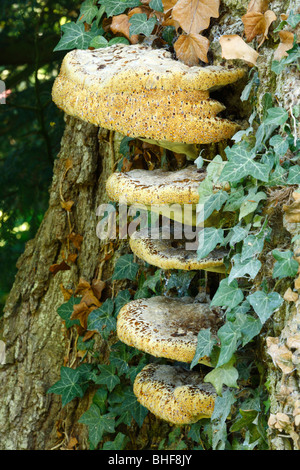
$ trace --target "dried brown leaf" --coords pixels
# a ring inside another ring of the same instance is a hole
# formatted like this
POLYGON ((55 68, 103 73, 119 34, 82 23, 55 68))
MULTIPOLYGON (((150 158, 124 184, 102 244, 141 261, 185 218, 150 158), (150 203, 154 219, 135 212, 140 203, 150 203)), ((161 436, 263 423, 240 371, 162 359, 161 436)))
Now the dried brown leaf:
POLYGON ((189 66, 194 66, 199 64, 199 59, 204 62, 208 63, 207 53, 209 48, 209 40, 203 36, 198 34, 190 34, 186 35, 181 35, 175 43, 174 46, 177 58, 189 66))
POLYGON ((226 59, 241 59, 251 65, 255 65, 259 55, 257 51, 256 51, 248 45, 246 43, 240 36, 236 35, 222 35, 219 41, 221 45, 222 51, 222 57, 226 59))
POLYGON ((68 237, 75 247, 76 248, 79 250, 81 246, 83 239, 83 237, 79 234, 75 234, 73 231, 68 237))
POLYGON ((267 11, 269 3, 269 0, 251 0, 249 3, 247 10, 247 13, 254 11, 263 13, 267 11))
POLYGON ((251 12, 246 14, 241 18, 244 25, 245 32, 246 38, 248 42, 252 41, 255 37, 264 34, 264 33, 266 29, 266 20, 263 14, 259 12, 253 11, 251 12))
POLYGON ((103 291, 106 286, 106 282, 103 282, 105 281, 95 279, 95 280, 92 281, 92 290, 95 296, 100 300, 101 296, 103 291))
POLYGON ((69 212, 70 212, 72 207, 74 203, 74 201, 70 201, 72 200, 68 201, 61 201, 61 204, 62 208, 69 212))
POLYGON ((293 203, 288 205, 283 205, 283 210, 285 213, 285 220, 289 223, 300 223, 300 200, 298 200, 293 203))
POLYGON ((110 28, 114 34, 121 34, 129 40, 132 44, 136 44, 138 41, 138 35, 134 35, 130 36, 129 29, 130 26, 129 21, 129 16, 125 14, 120 14, 122 15, 113 16, 112 21, 110 28))
POLYGON ((287 51, 293 47, 294 38, 294 34, 292 32, 288 31, 280 31, 279 34, 280 38, 280 42, 274 54, 274 60, 280 61, 283 57, 288 56, 287 51))
POLYGON ((66 302, 71 298, 73 294, 73 290, 71 289, 67 289, 62 285, 64 284, 60 284, 60 288, 64 298, 65 303, 66 302))
POLYGON ((49 271, 53 274, 55 275, 57 272, 62 271, 70 270, 71 269, 69 265, 67 264, 65 260, 64 260, 60 263, 54 264, 50 266, 49 271))
POLYGON ((299 297, 298 293, 291 291, 293 290, 289 287, 286 291, 284 295, 284 300, 289 301, 295 302, 297 301, 299 297))
POLYGON ((173 8, 177 2, 177 0, 162 0, 164 12, 166 13, 167 12, 173 8))
POLYGON ((180 25, 183 30, 187 33, 193 33, 197 34, 205 29, 209 26, 211 17, 218 18, 219 12, 220 0, 179 0, 173 8, 172 13, 173 19, 177 21, 180 25))

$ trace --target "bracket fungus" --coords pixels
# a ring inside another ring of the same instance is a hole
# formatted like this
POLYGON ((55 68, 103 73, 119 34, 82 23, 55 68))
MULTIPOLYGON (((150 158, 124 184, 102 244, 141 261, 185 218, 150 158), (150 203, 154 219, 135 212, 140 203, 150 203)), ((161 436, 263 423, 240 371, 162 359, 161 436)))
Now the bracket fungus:
MULTIPOLYGON (((189 242, 183 238, 176 239, 169 230, 160 229, 155 232, 160 234, 154 238, 155 230, 150 231, 147 228, 133 233, 129 241, 131 249, 136 256, 150 264, 166 270, 172 269, 191 270, 202 270, 212 272, 225 273, 224 257, 229 253, 223 249, 215 249, 205 258, 199 259, 197 254, 196 247, 191 246, 192 249, 186 249, 186 246, 189 242), (165 240, 163 237, 164 232, 169 236, 165 240)), ((189 243, 192 245, 197 244, 197 241, 189 243)))
POLYGON ((198 373, 190 371, 178 366, 162 365, 151 363, 144 367, 136 377, 133 388, 135 394, 139 402, 157 416, 164 420, 177 425, 190 424, 197 422, 200 418, 208 418, 212 415, 217 394, 213 386, 208 383, 203 383, 198 373))
POLYGON ((209 98, 209 90, 235 82, 245 74, 242 69, 219 67, 221 66, 191 67, 173 59, 170 52, 141 44, 133 45, 116 44, 110 47, 92 50, 73 50, 64 57, 60 72, 53 85, 52 96, 54 102, 68 114, 102 127, 113 130, 130 137, 153 139, 157 141, 178 142, 189 144, 211 143, 231 138, 238 129, 237 123, 217 117, 218 113, 224 109, 223 105, 209 98))
MULTIPOLYGON (((199 303, 191 298, 174 298, 162 296, 158 296, 150 298, 134 300, 123 306, 118 315, 117 320, 117 335, 121 342, 157 357, 162 357, 181 362, 191 363, 196 353, 197 339, 199 331, 205 329, 210 329, 212 334, 214 335, 222 323, 221 313, 220 309, 214 308, 210 308, 209 304, 199 303)), ((203 364, 210 365, 210 361, 208 357, 202 357, 198 361, 203 364)))

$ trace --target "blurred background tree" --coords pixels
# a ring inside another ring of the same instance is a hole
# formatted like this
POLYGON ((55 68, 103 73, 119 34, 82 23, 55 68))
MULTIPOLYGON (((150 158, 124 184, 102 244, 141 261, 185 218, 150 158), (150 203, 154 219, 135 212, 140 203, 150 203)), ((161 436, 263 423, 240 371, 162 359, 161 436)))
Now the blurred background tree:
POLYGON ((53 82, 65 52, 52 52, 61 37, 61 25, 68 21, 77 19, 81 2, 77 0, 1 0, 0 9, 0 80, 4 81, 6 92, 6 104, 0 104, 0 267, 0 317, 8 293, 13 283, 16 271, 16 261, 24 249, 25 243, 34 237, 48 204, 49 195, 48 191, 52 176, 53 164, 60 146, 60 142, 64 128, 63 115, 51 100, 51 90, 53 82))

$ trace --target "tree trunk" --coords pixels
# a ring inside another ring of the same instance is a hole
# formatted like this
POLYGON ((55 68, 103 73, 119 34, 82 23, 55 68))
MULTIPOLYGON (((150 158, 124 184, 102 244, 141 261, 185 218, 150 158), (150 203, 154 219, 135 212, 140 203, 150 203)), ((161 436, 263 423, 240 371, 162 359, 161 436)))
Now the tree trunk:
MULTIPOLYGON (((76 400, 65 409, 61 416, 61 397, 46 394, 49 387, 58 380, 61 365, 68 365, 67 349, 71 347, 72 338, 67 336, 56 310, 64 301, 61 285, 67 288, 74 288, 82 278, 90 282, 99 275, 101 269, 103 280, 111 276, 113 262, 109 261, 103 264, 105 244, 98 239, 96 233, 97 218, 96 211, 98 205, 108 200, 105 191, 105 181, 113 169, 114 156, 118 154, 119 142, 119 135, 67 117, 65 130, 59 156, 55 164, 49 206, 35 239, 28 243, 24 253, 18 261, 18 271, 13 288, 7 301, 4 318, 5 362, 0 368, 1 399, 0 410, 0 449, 49 449, 56 443, 56 436, 53 432, 54 424, 60 420, 67 435, 86 405, 82 403, 79 411, 76 400), (67 264, 70 269, 55 271, 55 266, 68 259, 67 264), (68 211, 63 206, 66 201, 73 201, 72 208, 68 211), (70 262, 72 254, 78 254, 76 262, 70 262)), ((82 449, 86 446, 84 431, 80 443, 82 449)))

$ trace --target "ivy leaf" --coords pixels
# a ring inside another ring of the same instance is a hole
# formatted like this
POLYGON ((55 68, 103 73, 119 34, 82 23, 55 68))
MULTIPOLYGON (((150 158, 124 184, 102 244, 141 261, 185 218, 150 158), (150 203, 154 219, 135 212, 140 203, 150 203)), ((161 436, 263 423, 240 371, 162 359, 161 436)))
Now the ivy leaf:
POLYGON ((133 418, 140 427, 141 427, 147 414, 148 414, 148 410, 139 403, 131 388, 128 387, 124 392, 122 402, 122 408, 118 407, 118 414, 120 414, 120 418, 118 419, 117 424, 124 423, 130 427, 133 418))
POLYGON ((237 383, 238 376, 238 372, 236 368, 232 365, 234 360, 231 360, 230 362, 214 369, 205 376, 204 382, 211 382, 215 389, 218 395, 222 394, 223 385, 227 385, 229 387, 238 388, 237 383))
POLYGON ((115 302, 115 308, 114 315, 116 318, 118 314, 122 307, 126 304, 131 300, 131 295, 128 289, 127 289, 119 292, 115 299, 114 304, 115 302))
POLYGON ((80 10, 79 18, 78 22, 85 22, 89 24, 91 24, 93 20, 98 13, 98 9, 96 5, 95 7, 94 0, 85 0, 82 4, 80 10))
POLYGON ((226 421, 231 411, 231 407, 236 401, 234 394, 230 389, 226 389, 222 395, 217 397, 215 401, 214 411, 211 418, 212 424, 212 445, 214 450, 219 449, 224 449, 226 444, 227 436, 227 428, 226 421), (221 440, 221 447, 218 445, 221 440))
POLYGON ((217 367, 223 366, 223 365, 228 363, 231 359, 238 346, 238 343, 241 337, 241 331, 237 328, 233 322, 227 321, 218 331, 218 337, 220 338, 221 344, 220 354, 218 360, 217 367))
POLYGON ((95 330, 99 332, 104 338, 107 338, 110 332, 116 330, 116 319, 112 315, 114 308, 114 304, 113 300, 109 298, 102 304, 99 308, 95 309, 89 314, 87 322, 87 330, 95 330))
POLYGON ((245 261, 245 260, 253 257, 261 253, 262 250, 264 245, 264 236, 258 234, 256 235, 250 234, 252 235, 248 235, 244 241, 242 250, 241 255, 241 262, 245 261))
POLYGON ((163 12, 164 9, 163 6, 162 0, 151 0, 149 4, 150 8, 151 8, 156 11, 163 12))
POLYGON ((120 379, 117 374, 116 376, 116 371, 114 366, 110 364, 111 365, 98 365, 99 371, 100 369, 100 374, 94 377, 94 382, 99 385, 106 385, 108 389, 110 392, 114 389, 116 385, 120 383, 120 379))
POLYGON ((114 441, 108 441, 103 444, 103 450, 118 450, 116 451, 122 450, 124 449, 129 440, 129 438, 122 433, 120 431, 115 438, 114 441))
POLYGON ((236 144, 231 148, 227 147, 225 151, 227 155, 228 161, 224 167, 220 177, 220 182, 226 182, 228 181, 232 183, 240 181, 243 178, 247 176, 251 176, 261 181, 268 182, 269 170, 268 165, 260 163, 254 160, 257 154, 242 142, 241 144, 236 144))
POLYGON ((233 280, 229 285, 227 277, 220 282, 218 289, 215 294, 211 302, 211 306, 215 305, 216 306, 226 307, 233 308, 243 301, 244 295, 241 289, 239 289, 237 281, 233 280))
POLYGON ((273 250, 272 253, 274 257, 277 261, 274 265, 272 277, 281 279, 287 277, 295 277, 298 271, 299 265, 297 261, 293 257, 293 252, 291 251, 280 252, 279 250, 273 250))
POLYGON ((218 244, 224 244, 224 229, 218 229, 214 227, 205 227, 199 234, 199 243, 197 253, 199 259, 205 258, 218 244))
POLYGON ((97 405, 92 404, 88 410, 81 416, 78 422, 88 425, 89 435, 89 439, 91 444, 95 448, 102 439, 104 433, 113 433, 115 429, 115 416, 111 413, 109 413, 102 415, 97 405))
POLYGON ((141 13, 143 14, 136 14, 132 15, 129 21, 130 22, 129 33, 130 31, 130 36, 134 35, 143 34, 146 36, 150 36, 153 30, 157 20, 155 16, 148 19, 146 13, 141 13))
POLYGON ((62 396, 62 405, 63 407, 68 403, 75 397, 83 397, 84 391, 81 385, 81 380, 82 378, 80 373, 78 370, 62 366, 60 372, 61 377, 59 381, 58 381, 48 389, 47 393, 54 393, 62 396))
MULTIPOLYGON (((219 211, 228 198, 228 196, 227 192, 223 191, 220 190, 213 194, 208 198, 207 199, 204 204, 202 210, 201 209, 197 218, 197 223, 200 223, 206 220, 215 210, 219 211)), ((198 209, 199 207, 200 203, 199 205, 198 203, 198 209)))
POLYGON ((234 322, 235 329, 239 329, 242 335, 242 345, 243 347, 249 342, 256 336, 258 335, 261 330, 262 326, 261 322, 258 318, 254 318, 253 316, 242 313, 236 313, 236 319, 234 322))
POLYGON ((264 200, 268 197, 267 196, 264 192, 261 191, 253 195, 253 192, 249 192, 249 193, 243 201, 240 207, 239 221, 240 220, 245 217, 249 214, 255 211, 260 201, 264 200))
POLYGON ((97 35, 99 36, 94 37, 91 41, 89 45, 91 47, 93 47, 97 49, 100 48, 104 48, 108 46, 109 44, 106 38, 105 38, 101 35, 97 35))
POLYGON ((105 5, 105 10, 107 14, 107 16, 114 16, 118 15, 122 13, 128 8, 133 8, 139 6, 141 6, 141 2, 138 0, 101 0, 101 5, 105 5))
POLYGON ((283 299, 277 292, 273 292, 269 293, 262 291, 256 291, 255 293, 248 296, 247 299, 252 306, 255 312, 258 316, 262 324, 263 324, 269 319, 276 309, 277 309, 283 304, 283 299))
POLYGON ((95 35, 92 31, 86 31, 83 23, 69 22, 61 26, 62 31, 63 35, 56 47, 54 48, 54 52, 58 51, 74 49, 87 49, 91 41, 95 35))
POLYGON ((70 328, 72 326, 76 324, 80 325, 80 321, 78 319, 72 320, 70 318, 73 312, 74 305, 79 304, 81 300, 81 297, 76 297, 72 296, 69 300, 61 305, 57 310, 58 315, 65 321, 65 324, 66 328, 70 328))
POLYGON ((251 227, 249 223, 246 227, 243 227, 239 225, 234 226, 232 229, 231 228, 229 242, 231 247, 232 247, 237 243, 245 239, 247 236, 249 232, 250 227, 251 227))
POLYGON ((268 114, 265 120, 264 119, 264 124, 269 125, 274 125, 278 126, 283 124, 287 121, 288 117, 288 113, 284 108, 280 107, 272 107, 274 108, 269 108, 267 112, 268 114))
POLYGON ((124 279, 135 280, 136 278, 137 273, 139 269, 139 265, 133 261, 133 255, 131 254, 127 254, 122 256, 117 260, 112 278, 114 280, 119 280, 124 279))
POLYGON ((300 184, 300 167, 299 165, 295 165, 290 168, 287 181, 288 184, 300 184))
POLYGON ((206 356, 209 357, 213 349, 213 348, 217 342, 215 338, 212 335, 210 329, 206 329, 204 330, 200 330, 197 337, 197 345, 194 357, 190 365, 191 370, 196 364, 198 364, 200 358, 202 358, 206 356))
POLYGON ((241 261, 241 254, 237 254, 231 258, 234 264, 230 272, 228 279, 228 284, 230 284, 234 278, 244 277, 247 273, 251 279, 254 279, 258 273, 261 267, 261 262, 254 258, 252 258, 241 261))

